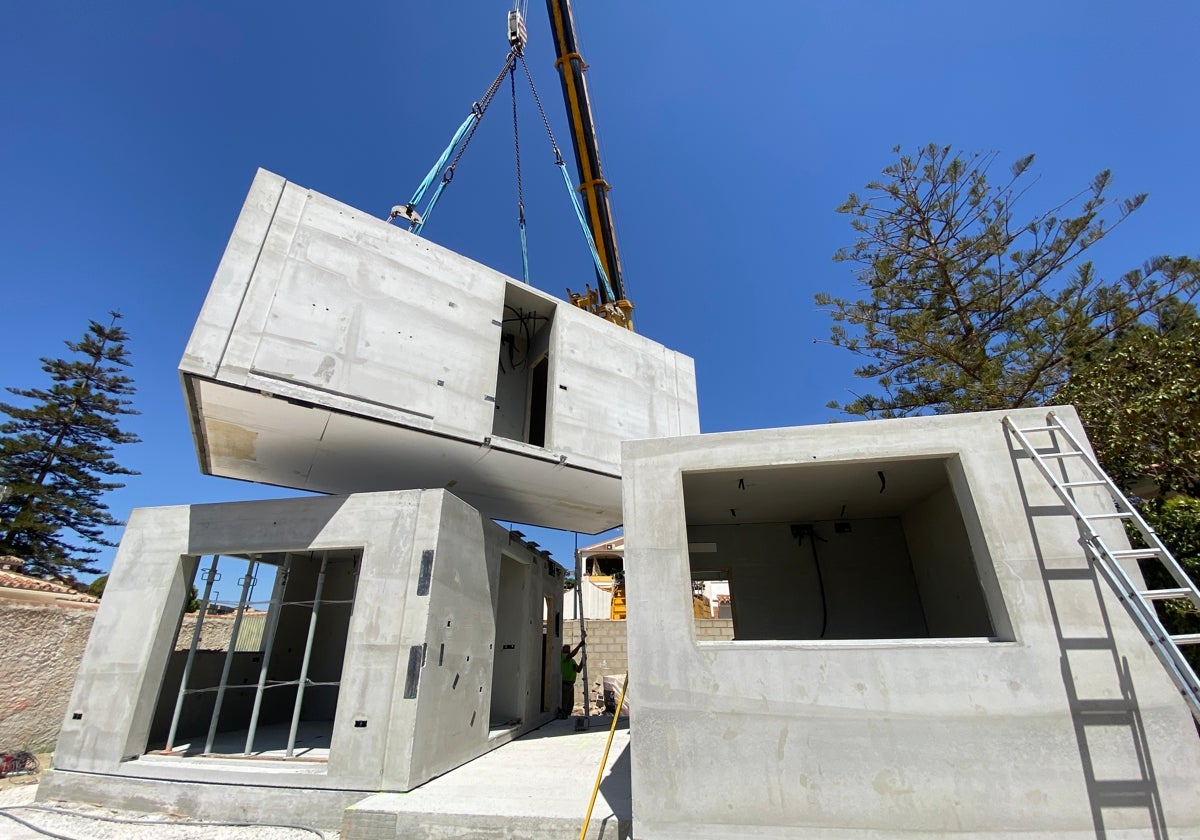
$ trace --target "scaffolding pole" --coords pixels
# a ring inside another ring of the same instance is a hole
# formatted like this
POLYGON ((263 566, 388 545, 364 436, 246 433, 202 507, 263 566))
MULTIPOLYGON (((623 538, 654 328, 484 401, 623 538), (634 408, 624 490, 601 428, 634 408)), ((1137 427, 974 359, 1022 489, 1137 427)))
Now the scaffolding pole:
POLYGON ((285 757, 293 757, 297 732, 298 728, 312 650, 328 563, 328 551, 323 551, 322 559, 314 596, 307 639, 297 689, 296 697, 285 757))
POLYGON ((285 555, 283 566, 277 570, 269 607, 268 623, 264 634, 262 663, 244 751, 247 756, 252 754, 264 691, 265 690, 275 635, 279 624, 282 607, 282 598, 290 570, 292 555, 285 555))
POLYGON ((240 627, 251 588, 255 580, 254 574, 258 564, 257 559, 252 559, 247 572, 241 582, 242 588, 226 655, 218 687, 204 749, 205 754, 211 753, 215 739, 220 714, 240 630, 240 627))
POLYGON ((168 753, 172 751, 190 676, 198 646, 214 583, 219 577, 217 570, 220 555, 214 554, 210 567, 203 575, 205 587, 184 668, 165 748, 168 753))
MULTIPOLYGON (((590 724, 590 684, 588 680, 588 663, 583 603, 582 585, 583 577, 582 572, 583 562, 577 548, 575 562, 575 582, 574 593, 576 604, 576 614, 578 618, 582 648, 582 664, 584 715, 584 727, 588 728, 590 724)), ((572 710, 566 710, 569 717, 572 710)))

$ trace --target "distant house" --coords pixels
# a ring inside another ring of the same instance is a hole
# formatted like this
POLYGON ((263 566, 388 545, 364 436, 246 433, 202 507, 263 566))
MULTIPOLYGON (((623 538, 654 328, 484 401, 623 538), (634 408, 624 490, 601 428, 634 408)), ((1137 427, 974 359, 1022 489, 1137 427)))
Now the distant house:
POLYGON ((0 600, 45 604, 97 604, 99 599, 77 590, 66 584, 52 579, 38 578, 15 570, 23 566, 19 558, 13 557, 0 558, 0 600))

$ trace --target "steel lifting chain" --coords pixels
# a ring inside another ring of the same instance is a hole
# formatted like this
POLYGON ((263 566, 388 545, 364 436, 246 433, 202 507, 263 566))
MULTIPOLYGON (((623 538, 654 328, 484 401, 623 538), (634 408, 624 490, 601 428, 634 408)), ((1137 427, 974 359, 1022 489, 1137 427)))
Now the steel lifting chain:
POLYGON ((521 162, 521 153, 519 135, 518 113, 515 80, 515 62, 510 67, 510 86, 512 98, 512 108, 516 169, 516 174, 518 193, 519 222, 523 227, 525 224, 525 210, 523 200, 523 184, 521 162))
POLYGON ((542 121, 556 158, 555 163, 560 166, 566 165, 564 161, 551 129, 546 113, 535 86, 523 54, 518 54, 518 58, 521 64, 542 121))
POLYGON ((476 114, 476 119, 465 136, 453 160, 443 174, 442 179, 443 183, 448 184, 452 180, 457 166, 482 120, 484 114, 494 98, 506 74, 509 74, 515 62, 517 55, 514 51, 510 51, 506 58, 504 66, 480 100, 472 105, 472 112, 476 114))

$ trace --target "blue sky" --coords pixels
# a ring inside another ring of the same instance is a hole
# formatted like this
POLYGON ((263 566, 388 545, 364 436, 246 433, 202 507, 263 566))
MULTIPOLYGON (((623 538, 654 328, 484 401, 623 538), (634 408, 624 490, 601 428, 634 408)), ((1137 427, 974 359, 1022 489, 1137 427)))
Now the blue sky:
MULTIPOLYGON (((694 2, 576 0, 576 14, 630 297, 640 333, 696 359, 702 429, 707 432, 828 422, 827 400, 848 398, 855 359, 825 343, 830 319, 811 302, 814 291, 850 294, 851 270, 829 259, 852 233, 834 207, 892 160, 890 148, 936 142, 970 150, 998 150, 1004 163, 1035 151, 1040 180, 1028 197, 1030 212, 1077 192, 1099 169, 1114 169, 1116 195, 1150 192, 1148 204, 1090 254, 1103 274, 1116 275, 1159 253, 1197 253, 1197 163, 1200 6, 1192 2, 1120 3, 1103 0, 992 4, 937 2, 694 2)), ((199 475, 175 368, 257 166, 381 217, 408 196, 504 61, 506 0, 448 3, 207 0, 9 3, 0 7, 0 282, 4 304, 0 386, 42 385, 38 356, 55 356, 94 319, 119 308, 129 331, 140 415, 127 423, 144 441, 118 455, 141 473, 108 499, 118 517, 134 507, 276 497, 283 491, 199 475)), ((510 104, 506 90, 497 98, 426 232, 428 238, 514 276, 520 275, 510 104)), ((519 102, 533 284, 559 296, 591 279, 589 259, 528 95, 519 102)), ((527 58, 564 152, 569 144, 543 4, 533 0, 527 58)), ((575 536, 550 533, 535 537, 568 565, 575 536)))

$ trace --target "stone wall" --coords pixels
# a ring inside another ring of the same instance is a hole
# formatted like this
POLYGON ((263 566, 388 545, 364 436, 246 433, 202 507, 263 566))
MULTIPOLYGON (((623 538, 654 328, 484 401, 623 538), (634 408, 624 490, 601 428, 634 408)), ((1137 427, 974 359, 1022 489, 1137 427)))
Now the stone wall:
MULTIPOLYGON (((96 606, 83 604, 35 604, 13 601, 0 601, 0 751, 24 750, 38 752, 51 750, 57 738, 74 683, 77 670, 93 624, 96 606)), ((200 649, 227 649, 231 635, 233 616, 209 616, 202 630, 200 649)), ((177 649, 187 649, 190 643, 196 615, 185 615, 177 649)), ((255 622, 249 616, 243 626, 243 636, 255 622)))
MULTIPOLYGON (((606 675, 624 676, 628 669, 626 621, 596 620, 586 620, 589 692, 592 702, 592 713, 603 712, 603 691, 602 678, 606 675)), ((697 641, 727 641, 733 639, 733 619, 698 619, 695 621, 697 641)), ((564 642, 573 648, 579 643, 579 621, 564 621, 563 633, 564 642)), ((581 672, 576 691, 576 713, 582 713, 583 698, 578 691, 583 679, 581 672)), ((574 658, 579 662, 581 653, 574 658)))
POLYGON ((92 605, 66 606, 0 601, 0 751, 9 752, 20 750, 40 753, 53 747, 66 709, 78 666, 94 619, 95 609, 92 605))

